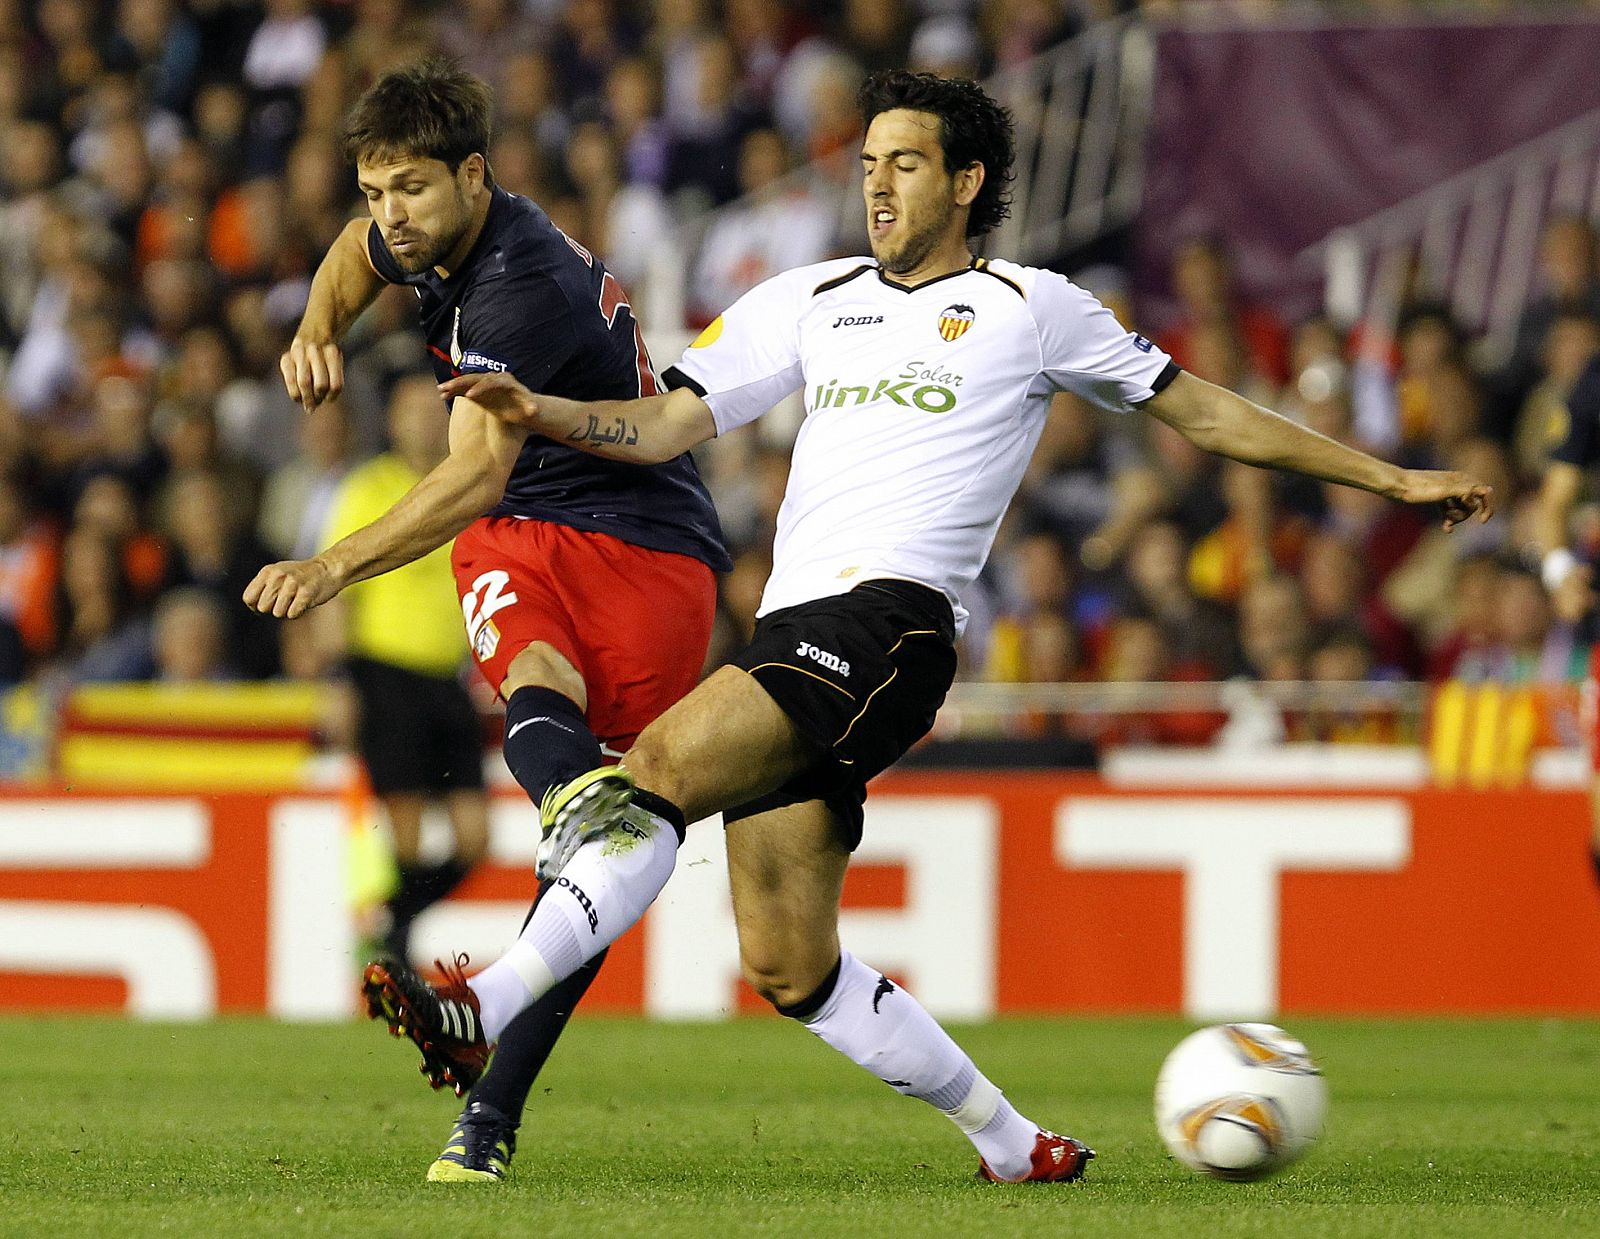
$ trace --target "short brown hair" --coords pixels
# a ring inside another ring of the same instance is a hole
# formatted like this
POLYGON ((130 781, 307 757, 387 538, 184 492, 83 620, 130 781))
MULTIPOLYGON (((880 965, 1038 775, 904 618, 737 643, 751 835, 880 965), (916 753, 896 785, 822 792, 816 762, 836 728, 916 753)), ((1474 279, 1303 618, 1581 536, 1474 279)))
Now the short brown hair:
POLYGON ((387 72, 354 105, 347 121, 344 138, 346 155, 355 164, 428 157, 444 162, 453 174, 464 159, 475 152, 487 156, 490 134, 491 92, 483 81, 447 58, 431 57, 387 72))

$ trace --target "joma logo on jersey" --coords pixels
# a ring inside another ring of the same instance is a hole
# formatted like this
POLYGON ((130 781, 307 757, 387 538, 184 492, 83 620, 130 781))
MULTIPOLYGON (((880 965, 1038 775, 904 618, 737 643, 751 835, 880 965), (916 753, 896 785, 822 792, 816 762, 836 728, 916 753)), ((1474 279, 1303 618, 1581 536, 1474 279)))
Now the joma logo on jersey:
POLYGON ((832 325, 833 328, 881 324, 884 320, 883 315, 865 315, 861 316, 842 316, 837 318, 832 325))
POLYGON ((848 404, 866 404, 885 399, 903 407, 916 407, 928 413, 945 413, 956 407, 957 399, 954 389, 961 385, 964 377, 915 360, 893 377, 879 380, 875 386, 840 386, 835 379, 816 388, 811 405, 813 410, 843 407, 848 404))
POLYGON ((846 677, 850 674, 850 663, 838 656, 807 642, 800 642, 797 648, 796 655, 816 662, 846 677))

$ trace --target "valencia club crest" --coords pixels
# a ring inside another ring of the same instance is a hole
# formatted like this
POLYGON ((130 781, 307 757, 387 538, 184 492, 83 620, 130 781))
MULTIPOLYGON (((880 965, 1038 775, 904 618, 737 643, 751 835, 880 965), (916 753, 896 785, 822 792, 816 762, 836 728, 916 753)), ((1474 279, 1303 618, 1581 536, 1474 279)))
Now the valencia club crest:
POLYGON ((939 322, 939 331, 945 341, 953 341, 960 337, 972 326, 975 319, 975 310, 969 305, 955 304, 946 307, 942 312, 939 322))

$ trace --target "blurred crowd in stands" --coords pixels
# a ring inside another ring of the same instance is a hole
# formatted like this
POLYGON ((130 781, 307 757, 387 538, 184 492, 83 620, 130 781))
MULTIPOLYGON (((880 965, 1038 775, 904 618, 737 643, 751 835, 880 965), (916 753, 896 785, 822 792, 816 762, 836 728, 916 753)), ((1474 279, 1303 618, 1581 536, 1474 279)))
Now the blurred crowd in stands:
MULTIPOLYGON (((473 0, 460 3, 180 0, 0 0, 0 611, 0 680, 88 681, 325 675, 337 660, 336 642, 247 612, 238 597, 261 563, 315 552, 340 478, 381 447, 390 392, 423 361, 407 295, 387 292, 350 340, 346 396, 308 417, 285 397, 277 371, 320 253, 360 204, 337 138, 345 109, 383 69, 439 49, 491 82, 499 105, 490 163, 500 184, 535 197, 570 234, 602 254, 640 303, 686 216, 746 195, 690 253, 689 320, 704 321, 761 277, 862 245, 784 173, 855 141, 854 91, 865 71, 893 64, 979 75, 1016 63, 1125 8, 1183 9, 1078 0, 473 0)), ((1355 492, 1207 458, 1153 419, 1109 419, 1062 396, 971 606, 964 675, 1004 681, 1445 678, 1559 682, 1580 677, 1588 652, 1578 633, 1555 622, 1536 575, 1519 565, 1531 493, 1564 421, 1564 392, 1600 342, 1600 272, 1594 228, 1575 217, 1547 225, 1534 291, 1509 358, 1483 358, 1418 277, 1397 324, 1287 323, 1235 295, 1225 237, 1192 237, 1170 272, 1182 316, 1141 326, 1190 370, 1331 434, 1406 463, 1469 470, 1495 485, 1502 516, 1443 535, 1431 516, 1355 492)), ((702 460, 737 557, 723 588, 722 651, 751 629, 796 420, 792 407, 710 446, 702 460)), ((1131 325, 1139 316, 1115 267, 1073 273, 1131 325)), ((1600 516, 1586 509, 1579 541, 1600 546, 1600 516)), ((1239 3, 1229 12, 1273 12, 1274 4, 1239 3)))

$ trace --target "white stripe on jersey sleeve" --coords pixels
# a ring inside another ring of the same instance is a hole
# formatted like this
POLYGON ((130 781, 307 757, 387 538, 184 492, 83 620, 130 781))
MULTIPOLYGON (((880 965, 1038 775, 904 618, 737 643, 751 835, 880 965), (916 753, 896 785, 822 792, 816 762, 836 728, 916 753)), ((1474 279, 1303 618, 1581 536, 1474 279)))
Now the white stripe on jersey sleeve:
POLYGON ((755 286, 718 317, 686 350, 674 368, 698 385, 711 412, 719 435, 755 419, 804 386, 799 348, 799 319, 813 288, 828 277, 825 269, 839 264, 832 263, 786 271, 755 286))
POLYGON ((1042 373, 1059 388, 1069 391, 1106 410, 1117 412, 1129 412, 1155 395, 1153 385, 1170 362, 1170 357, 1148 339, 1126 330, 1095 297, 1057 273, 1036 269, 1028 302, 1039 331, 1042 373))

